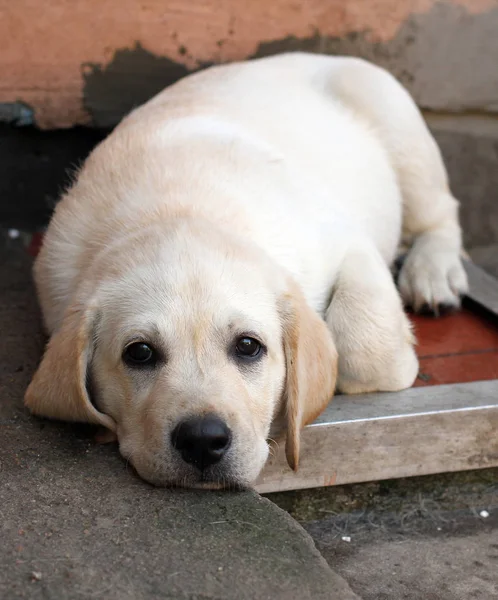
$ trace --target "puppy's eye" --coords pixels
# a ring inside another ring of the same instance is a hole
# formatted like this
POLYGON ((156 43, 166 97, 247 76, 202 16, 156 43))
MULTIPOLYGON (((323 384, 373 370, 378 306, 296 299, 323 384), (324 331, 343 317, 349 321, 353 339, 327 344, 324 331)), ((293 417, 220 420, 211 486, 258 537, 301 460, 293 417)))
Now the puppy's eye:
POLYGON ((123 356, 124 361, 130 366, 151 366, 156 362, 157 356, 155 351, 150 345, 143 342, 137 342, 129 345, 125 350, 123 356))
POLYGON ((237 357, 248 359, 246 358, 253 359, 259 356, 262 352, 263 348, 261 343, 255 339, 250 337, 242 337, 237 340, 235 347, 235 353, 237 357))

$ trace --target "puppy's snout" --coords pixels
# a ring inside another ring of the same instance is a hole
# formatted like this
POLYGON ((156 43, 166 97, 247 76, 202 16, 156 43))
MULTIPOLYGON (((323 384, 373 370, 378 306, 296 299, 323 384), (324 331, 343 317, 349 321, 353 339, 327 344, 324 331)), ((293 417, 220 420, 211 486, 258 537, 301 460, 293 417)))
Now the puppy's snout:
POLYGON ((215 414, 202 417, 193 417, 180 422, 172 431, 171 440, 173 447, 180 452, 184 461, 202 470, 220 461, 231 445, 231 432, 227 425, 215 414))

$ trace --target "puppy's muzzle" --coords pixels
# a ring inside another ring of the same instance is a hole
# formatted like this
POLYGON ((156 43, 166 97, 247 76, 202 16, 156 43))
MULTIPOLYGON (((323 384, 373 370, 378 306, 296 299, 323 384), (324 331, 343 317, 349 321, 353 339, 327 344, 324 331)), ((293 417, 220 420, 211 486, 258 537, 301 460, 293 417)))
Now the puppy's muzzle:
POLYGON ((182 421, 175 427, 171 434, 171 442, 173 446, 181 455, 185 462, 193 465, 201 471, 219 462, 230 448, 232 438, 230 429, 216 414, 199 417, 192 417, 182 421))

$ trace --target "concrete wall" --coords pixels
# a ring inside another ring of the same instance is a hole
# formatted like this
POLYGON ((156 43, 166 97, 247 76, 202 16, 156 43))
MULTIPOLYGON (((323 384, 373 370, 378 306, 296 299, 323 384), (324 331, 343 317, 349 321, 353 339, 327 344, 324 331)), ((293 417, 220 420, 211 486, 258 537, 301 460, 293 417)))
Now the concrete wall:
POLYGON ((324 0, 0 0, 0 109, 0 120, 17 119, 26 122, 32 117, 41 128, 63 127, 77 124, 112 125, 127 111, 182 75, 211 63, 237 60, 292 49, 361 55, 387 67, 406 84, 422 108, 441 111, 498 111, 498 0, 324 0))

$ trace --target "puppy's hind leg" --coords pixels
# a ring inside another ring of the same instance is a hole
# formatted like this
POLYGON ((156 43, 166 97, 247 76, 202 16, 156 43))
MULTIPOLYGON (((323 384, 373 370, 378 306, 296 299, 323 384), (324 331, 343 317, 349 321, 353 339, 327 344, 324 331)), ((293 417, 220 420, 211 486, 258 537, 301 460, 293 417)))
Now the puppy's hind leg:
POLYGON ((400 292, 405 303, 418 311, 429 309, 436 314, 446 308, 458 308, 461 296, 467 291, 467 279, 461 260, 462 242, 458 216, 458 203, 449 190, 447 175, 440 152, 419 111, 412 98, 399 82, 386 71, 359 59, 344 58, 330 79, 328 87, 348 107, 367 122, 382 143, 396 172, 403 199, 403 239, 411 248, 401 269, 398 282, 400 292))
POLYGON ((461 258, 463 252, 461 229, 459 223, 459 204, 450 191, 446 171, 441 154, 418 109, 413 105, 413 113, 404 136, 406 146, 393 157, 403 198, 403 240, 410 248, 399 274, 398 287, 405 304, 417 311, 430 312, 437 315, 448 310, 459 308, 462 295, 468 290, 467 279, 461 258))
POLYGON ((432 203, 426 214, 423 213, 425 198, 417 203, 421 210, 405 227, 408 236, 414 240, 401 268, 398 279, 398 286, 405 304, 420 312, 430 312, 436 315, 459 308, 462 296, 468 289, 466 274, 461 261, 462 248, 460 231, 457 214, 457 203, 447 191, 433 192, 432 203))

